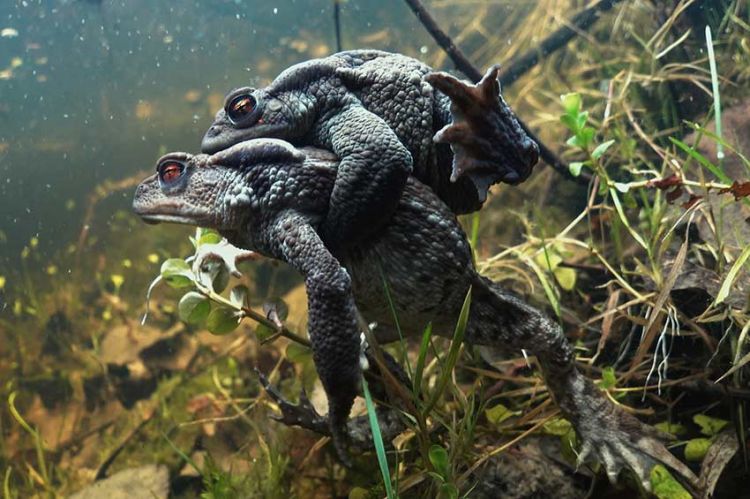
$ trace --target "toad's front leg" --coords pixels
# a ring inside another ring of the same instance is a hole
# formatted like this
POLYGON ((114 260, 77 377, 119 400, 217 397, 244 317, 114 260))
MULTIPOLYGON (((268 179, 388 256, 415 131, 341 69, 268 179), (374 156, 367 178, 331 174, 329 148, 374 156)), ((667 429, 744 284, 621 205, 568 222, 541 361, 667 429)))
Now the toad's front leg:
POLYGON ((270 227, 269 242, 277 256, 294 267, 304 276, 308 299, 308 322, 314 362, 328 399, 329 407, 328 421, 337 453, 344 463, 348 462, 346 447, 346 423, 355 398, 359 390, 360 376, 360 337, 357 326, 356 311, 351 289, 351 281, 347 272, 328 250, 314 229, 303 215, 293 212, 287 212, 278 217, 270 227))
POLYGON ((340 157, 335 183, 330 197, 328 214, 321 228, 321 235, 330 249, 337 255, 344 249, 374 233, 384 225, 395 211, 408 178, 412 170, 412 156, 385 121, 354 101, 346 104, 331 118, 323 122, 314 133, 317 141, 340 157))

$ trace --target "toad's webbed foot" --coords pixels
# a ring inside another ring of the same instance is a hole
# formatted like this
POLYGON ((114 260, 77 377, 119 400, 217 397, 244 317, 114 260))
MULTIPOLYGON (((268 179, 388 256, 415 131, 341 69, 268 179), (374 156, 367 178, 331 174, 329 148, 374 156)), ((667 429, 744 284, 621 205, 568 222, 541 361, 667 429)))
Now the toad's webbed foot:
MULTIPOLYGON (((319 414, 310 401, 304 389, 301 390, 298 405, 288 401, 269 381, 260 371, 256 370, 264 390, 279 408, 281 414, 270 416, 274 419, 288 426, 297 426, 325 436, 332 436, 332 431, 327 418, 319 414)), ((360 449, 370 449, 374 447, 372 435, 367 416, 359 416, 349 420, 346 426, 347 440, 360 449)), ((378 419, 384 441, 389 441, 406 429, 394 410, 378 410, 378 419)), ((346 462, 343 458, 341 462, 346 462)))
POLYGON ((691 470, 664 447, 658 431, 644 424, 611 401, 597 386, 577 369, 573 350, 559 325, 542 313, 505 290, 499 284, 477 276, 472 289, 472 309, 466 334, 467 342, 483 345, 493 345, 500 348, 519 350, 523 349, 536 356, 546 384, 562 413, 572 424, 578 435, 582 446, 580 462, 589 457, 595 457, 603 464, 610 479, 614 481, 622 469, 631 468, 646 488, 650 488, 650 474, 654 464, 662 464, 676 472, 676 477, 693 489, 698 482, 691 470))
MULTIPOLYGON (((611 402, 590 380, 581 377, 574 383, 586 385, 575 396, 575 409, 570 417, 578 434, 581 444, 578 460, 579 465, 592 458, 601 463, 611 482, 615 482, 619 472, 625 468, 631 468, 646 490, 650 490, 650 475, 654 464, 661 464, 677 473, 677 478, 690 488, 696 489, 698 480, 689 468, 666 449, 663 443, 669 436, 642 422, 611 402)), ((565 401, 566 406, 571 401, 565 401)))
POLYGON ((304 389, 301 390, 298 404, 294 404, 286 399, 269 381, 260 371, 256 370, 262 386, 274 402, 278 405, 281 412, 281 416, 271 416, 276 420, 290 426, 298 426, 331 437, 339 460, 347 467, 351 467, 351 460, 347 450, 348 437, 346 425, 337 424, 332 420, 320 415, 309 400, 304 389))
POLYGON ((479 83, 473 85, 462 81, 447 73, 439 72, 428 74, 425 78, 429 83, 450 98, 453 121, 437 132, 434 137, 435 142, 450 144, 454 154, 451 182, 456 182, 461 176, 468 175, 484 195, 491 184, 500 181, 515 185, 528 177, 537 161, 539 152, 537 144, 526 135, 500 93, 497 77, 499 69, 497 65, 490 68, 479 83))
POLYGON ((281 412, 281 416, 271 415, 272 418, 289 426, 298 426, 322 434, 329 434, 327 419, 318 413, 308 398, 304 389, 301 390, 298 404, 294 404, 289 401, 273 386, 265 375, 256 369, 256 372, 263 388, 269 396, 278 406, 281 412))

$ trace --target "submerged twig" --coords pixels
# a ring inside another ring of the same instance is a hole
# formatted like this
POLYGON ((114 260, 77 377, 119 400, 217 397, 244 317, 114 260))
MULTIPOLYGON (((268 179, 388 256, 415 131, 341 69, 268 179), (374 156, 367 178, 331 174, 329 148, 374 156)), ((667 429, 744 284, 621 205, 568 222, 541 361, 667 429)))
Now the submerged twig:
POLYGON ((427 30, 437 43, 449 56, 457 68, 475 83, 482 79, 483 74, 477 67, 473 65, 460 48, 455 45, 449 35, 444 31, 440 27, 431 15, 422 4, 420 0, 406 0, 406 2, 427 30))
POLYGON ((340 22, 340 8, 341 0, 334 0, 334 17, 335 33, 337 53, 342 51, 341 33, 340 22))
MULTIPOLYGON (((441 29, 429 12, 425 9, 420 0, 405 0, 420 21, 442 49, 447 53, 457 68, 475 83, 482 79, 482 74, 477 67, 473 65, 463 52, 455 44, 447 33, 441 29)), ((572 175, 567 164, 553 153, 530 129, 521 119, 517 118, 519 124, 529 136, 533 140, 538 144, 541 158, 552 168, 567 178, 583 185, 587 185, 591 179, 589 175, 584 172, 577 177, 572 175)))

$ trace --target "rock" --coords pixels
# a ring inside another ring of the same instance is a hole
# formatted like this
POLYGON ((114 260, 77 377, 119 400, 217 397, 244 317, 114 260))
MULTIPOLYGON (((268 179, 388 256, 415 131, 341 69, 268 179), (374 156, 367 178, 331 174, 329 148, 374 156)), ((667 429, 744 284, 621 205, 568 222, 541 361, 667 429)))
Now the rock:
POLYGON ((484 499, 525 499, 547 497, 553 497, 557 499, 569 499, 585 497, 588 491, 590 479, 583 475, 576 473, 573 467, 566 464, 560 455, 559 438, 543 436, 539 437, 534 436, 527 439, 516 447, 494 457, 489 461, 484 469, 473 477, 478 482, 470 497, 484 499), (549 457, 555 455, 557 459, 549 457))
POLYGON ((69 499, 98 499, 102 498, 113 499, 167 499, 169 492, 169 474, 166 466, 152 464, 134 468, 123 470, 105 479, 96 482, 69 497, 69 499))

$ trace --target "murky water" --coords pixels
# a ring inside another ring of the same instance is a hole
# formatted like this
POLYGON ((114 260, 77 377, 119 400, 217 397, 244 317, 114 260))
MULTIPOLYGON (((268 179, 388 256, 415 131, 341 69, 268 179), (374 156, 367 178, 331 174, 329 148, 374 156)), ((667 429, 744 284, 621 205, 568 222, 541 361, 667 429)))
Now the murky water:
MULTIPOLYGON (((289 64, 335 51, 335 40, 332 1, 322 0, 296 0, 273 2, 239 0, 163 1, 140 0, 64 1, 7 0, 0 4, 0 29, 8 29, 0 40, 0 205, 0 229, 7 241, 0 245, 0 262, 12 266, 31 237, 37 237, 45 255, 77 238, 88 192, 105 179, 121 179, 151 168, 154 161, 163 150, 198 150, 200 139, 230 87, 266 82, 289 64)), ((402 1, 390 0, 382 2, 353 2, 342 9, 342 32, 344 48, 365 45, 415 54, 431 52, 435 47, 402 1)), ((132 192, 124 191, 118 207, 126 207, 132 192)), ((109 213, 97 213, 98 220, 106 219, 109 213)))
MULTIPOLYGON (((199 152, 201 139, 231 87, 265 84, 290 64, 335 53, 334 0, 0 0, 0 473, 17 491, 72 490, 93 480, 104 455, 117 457, 120 440, 132 438, 114 469, 145 459, 184 465, 163 438, 168 432, 185 449, 198 448, 194 420, 231 414, 229 401, 218 410, 210 404, 228 393, 251 405, 259 392, 253 366, 283 374, 287 388, 312 385, 315 375, 309 353, 259 345, 254 324, 247 320, 234 336, 213 337, 200 327, 181 323, 175 307, 182 293, 163 287, 156 293, 149 325, 140 326, 146 289, 166 257, 186 257, 193 228, 144 224, 130 211, 135 184, 152 171, 156 158, 169 151, 199 152), (9 401, 42 437, 44 450, 59 471, 54 477, 37 477, 44 466, 30 457, 36 441, 12 412, 9 401), (149 403, 153 426, 142 432, 132 420, 149 403), (244 334, 247 351, 216 354, 244 334)), ((518 189, 498 186, 482 212, 479 257, 489 257, 505 249, 498 241, 520 246, 484 268, 494 278, 508 278, 549 309, 553 296, 565 329, 576 334, 582 349, 593 344, 602 311, 632 299, 606 327, 623 330, 609 342, 626 344, 624 331, 639 331, 652 309, 646 299, 657 293, 674 262, 664 236, 687 207, 688 187, 671 176, 664 192, 648 182, 678 172, 682 180, 710 176, 670 139, 687 140, 688 121, 711 122, 713 97, 703 29, 712 25, 730 126, 724 137, 748 150, 749 15, 747 2, 674 0, 686 9, 676 16, 669 2, 621 1, 595 25, 516 82, 505 97, 554 152, 572 160, 592 160, 566 143, 572 133, 561 124, 560 94, 580 91, 596 141, 612 140, 598 173, 607 170, 633 227, 625 226, 601 189, 602 205, 581 217, 564 241, 541 247, 580 213, 589 198, 586 188, 556 174, 535 175, 518 189), (630 285, 608 281, 616 269, 630 285), (603 248, 595 255, 585 253, 599 244, 603 248), (629 239, 635 231, 642 231, 642 240, 629 239), (602 268, 602 254, 613 264, 602 268)), ((510 60, 533 47, 591 1, 435 0, 424 3, 478 67, 510 60)), ((350 0, 341 2, 342 49, 373 48, 405 53, 440 68, 454 68, 403 0, 350 0)), ((333 466, 318 453, 307 469, 307 452, 318 445, 303 438, 282 448, 305 473, 286 472, 285 481, 297 483, 299 495, 325 497, 350 493, 327 475, 333 466)), ((285 266, 262 261, 249 270, 253 306, 278 297, 301 281, 285 266)), ((233 436, 225 425, 216 440, 236 442, 216 455, 236 457, 249 439, 251 471, 262 448, 267 414, 249 412, 256 421, 233 436)), ((716 274, 732 267, 743 243, 709 245, 687 255, 716 274)), ((706 360, 719 339, 716 322, 684 323, 689 338, 699 329, 706 360)), ((688 398, 686 417, 704 410, 729 422, 728 402, 688 398)), ((735 330, 745 329, 747 296, 726 297, 735 330)), ((739 209, 724 221, 746 242, 748 213, 739 209)), ((299 288, 287 296, 301 312, 292 325, 303 335, 305 299, 299 288)), ((596 366, 626 370, 626 354, 606 356, 596 366)), ((718 166, 733 165, 731 182, 748 171, 737 155, 718 166)), ((676 369, 683 376, 696 366, 682 357, 678 343, 676 369)), ((728 352, 712 365, 711 381, 726 371, 728 352)), ((355 479, 374 490, 379 480, 373 477, 355 479)), ((679 306, 666 299, 671 322, 679 306)), ((484 433, 465 449, 491 441, 484 433)), ((513 415, 527 410, 516 398, 513 415)), ((661 417, 673 408, 655 403, 661 417)), ((697 341, 681 348, 693 354, 697 341)), ((737 284, 748 276, 737 268, 737 284)), ((420 469, 416 457, 405 468, 420 469)), ((215 436, 202 425, 207 440, 215 436)), ((723 207, 734 203, 727 193, 723 207)))

